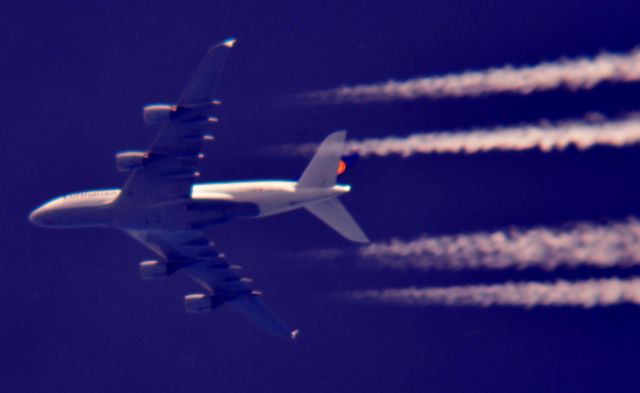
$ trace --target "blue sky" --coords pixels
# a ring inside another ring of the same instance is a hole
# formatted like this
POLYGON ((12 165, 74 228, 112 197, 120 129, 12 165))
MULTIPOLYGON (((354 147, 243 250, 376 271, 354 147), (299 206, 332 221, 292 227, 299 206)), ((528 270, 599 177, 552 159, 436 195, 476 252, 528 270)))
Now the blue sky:
MULTIPOLYGON (((566 56, 593 55, 602 50, 627 51, 639 44, 636 1, 555 1, 490 1, 244 2, 121 2, 69 1, 50 3, 30 1, 8 3, 0 16, 1 80, 3 125, 0 135, 0 166, 3 178, 0 295, 0 390, 7 392, 75 391, 182 392, 200 391, 361 392, 570 392, 635 391, 638 307, 622 306, 586 310, 566 308, 404 308, 346 303, 331 299, 332 292, 354 289, 620 276, 633 276, 636 269, 527 271, 402 272, 361 270, 348 257, 326 264, 285 256, 290 251, 351 246, 304 211, 261 220, 234 222, 209 233, 229 259, 244 266, 269 305, 290 324, 302 330, 299 341, 293 343, 271 338, 225 308, 204 316, 185 315, 181 296, 199 289, 184 276, 158 282, 141 282, 136 264, 152 254, 123 234, 102 230, 56 231, 33 227, 26 218, 31 209, 57 195, 84 189, 119 187, 126 178, 115 170, 115 151, 148 147, 157 130, 143 126, 141 109, 146 103, 175 100, 208 46, 231 35, 239 38, 226 67, 219 93, 223 103, 217 140, 207 148, 201 171, 205 181, 270 178, 296 179, 307 164, 305 158, 263 155, 264 148, 278 144, 317 141, 334 130, 345 129, 358 138, 444 129, 459 129, 580 117, 591 110, 613 117, 638 109, 640 84, 604 85, 577 94, 562 89, 528 96, 505 95, 468 99, 419 100, 399 103, 310 107, 281 106, 278 100, 291 94, 349 84, 477 69, 506 64, 530 64, 566 56)), ((578 220, 604 221, 638 214, 640 148, 597 148, 586 151, 501 153, 375 158, 360 161, 346 179, 354 189, 343 201, 373 240, 487 230, 509 226, 557 225, 578 220)))

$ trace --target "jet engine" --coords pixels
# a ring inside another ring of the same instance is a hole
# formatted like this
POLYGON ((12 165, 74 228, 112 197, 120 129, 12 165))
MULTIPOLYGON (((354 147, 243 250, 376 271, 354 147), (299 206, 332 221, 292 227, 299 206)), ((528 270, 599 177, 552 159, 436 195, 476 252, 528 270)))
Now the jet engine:
POLYGON ((116 164, 118 171, 123 172, 128 172, 139 167, 143 166, 145 161, 148 157, 147 153, 140 151, 124 151, 116 154, 116 164))
POLYGON ((148 105, 143 108, 143 118, 146 125, 154 125, 167 123, 172 122, 174 118, 178 108, 174 105, 162 104, 155 104, 153 105, 148 105))
POLYGON ((210 311, 214 308, 213 303, 213 297, 209 295, 201 293, 194 294, 189 294, 184 297, 185 307, 187 313, 202 313, 210 311))
POLYGON ((174 264, 169 262, 152 260, 141 262, 139 266, 140 270, 140 274, 142 279, 155 279, 160 278, 167 277, 176 271, 174 264))

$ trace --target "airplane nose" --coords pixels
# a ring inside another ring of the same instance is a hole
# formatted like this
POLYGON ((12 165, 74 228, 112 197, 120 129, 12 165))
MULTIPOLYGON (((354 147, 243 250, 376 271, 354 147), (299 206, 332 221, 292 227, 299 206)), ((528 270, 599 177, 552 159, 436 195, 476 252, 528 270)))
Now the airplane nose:
POLYGON ((43 208, 41 207, 42 208, 38 208, 31 212, 29 216, 29 220, 34 224, 41 226, 43 226, 43 222, 42 218, 43 214, 43 208))

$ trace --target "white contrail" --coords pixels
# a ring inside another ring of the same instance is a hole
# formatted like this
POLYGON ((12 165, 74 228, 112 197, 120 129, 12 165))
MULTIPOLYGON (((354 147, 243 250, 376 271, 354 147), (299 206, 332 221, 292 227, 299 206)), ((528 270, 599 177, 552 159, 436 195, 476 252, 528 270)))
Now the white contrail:
POLYGON ((581 266, 604 268, 634 266, 640 265, 640 222, 634 218, 607 224, 579 223, 563 228, 536 227, 531 229, 519 229, 515 228, 490 232, 465 233, 456 235, 431 237, 424 235, 408 242, 396 239, 387 242, 370 244, 359 249, 358 254, 367 265, 400 269, 416 269, 420 270, 439 269, 457 270, 462 269, 474 269, 537 268, 552 270, 562 266, 573 268, 581 266))
POLYGON ((414 306, 430 305, 473 306, 487 307, 492 306, 509 306, 529 308, 539 306, 566 306, 590 308, 597 306, 608 306, 626 303, 640 305, 640 278, 623 279, 615 278, 593 279, 572 282, 561 280, 553 282, 510 282, 501 284, 419 288, 413 287, 397 289, 370 290, 354 291, 343 294, 347 299, 387 304, 414 306))
POLYGON ((602 82, 631 82, 640 81, 640 47, 623 54, 602 53, 592 58, 562 59, 551 62, 544 62, 531 66, 514 67, 510 65, 484 70, 415 78, 404 81, 391 80, 384 82, 337 87, 333 89, 304 93, 296 97, 304 103, 315 104, 328 104, 386 102, 402 100, 413 100, 425 97, 435 98, 448 97, 473 97, 482 95, 502 93, 527 94, 538 91, 545 91, 563 87, 573 91, 590 89, 602 82))
MULTIPOLYGON (((416 133, 408 136, 398 137, 372 138, 348 141, 344 152, 355 152, 364 157, 396 155, 407 157, 419 154, 474 154, 492 151, 519 151, 538 149, 543 152, 562 151, 571 146, 584 150, 597 146, 624 147, 640 143, 640 113, 633 113, 623 118, 614 120, 606 120, 596 115, 591 115, 592 120, 567 120, 554 123, 546 122, 513 126, 504 126, 492 128, 478 128, 465 131, 437 131, 425 133, 416 133)), ((298 155, 311 155, 318 146, 314 144, 302 144, 302 145, 277 148, 277 152, 298 155)))

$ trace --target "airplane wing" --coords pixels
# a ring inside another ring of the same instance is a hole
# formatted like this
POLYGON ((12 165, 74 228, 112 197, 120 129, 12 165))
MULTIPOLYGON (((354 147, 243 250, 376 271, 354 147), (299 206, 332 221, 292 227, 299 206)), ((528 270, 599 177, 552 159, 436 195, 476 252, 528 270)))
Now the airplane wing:
POLYGON ((192 182, 199 174, 196 169, 202 150, 204 141, 214 138, 206 133, 215 125, 216 118, 211 116, 218 101, 214 100, 221 72, 229 52, 235 41, 234 39, 229 39, 210 48, 190 81, 181 95, 175 107, 176 115, 180 115, 180 121, 170 122, 165 124, 147 153, 144 165, 134 169, 124 186, 117 203, 134 205, 190 198, 192 182))
MULTIPOLYGON (((190 198, 192 185, 198 174, 196 169, 205 139, 213 139, 207 133, 215 123, 214 111, 217 103, 215 96, 221 72, 230 49, 236 40, 230 39, 210 48, 177 102, 171 110, 172 121, 165 123, 145 157, 142 165, 134 169, 124 186, 116 203, 129 206, 138 206, 190 198)), ((262 304, 257 297, 259 293, 250 289, 247 285, 248 280, 239 276, 236 267, 227 263, 224 255, 218 252, 202 232, 195 230, 126 230, 127 233, 162 257, 167 262, 167 273, 181 271, 190 276, 212 295, 210 309, 226 303, 273 334, 295 338, 296 332, 291 330, 262 304)))
POLYGON ((238 273, 240 267, 228 264, 223 254, 219 253, 201 231, 187 230, 180 231, 127 231, 128 234, 155 252, 167 261, 171 261, 171 272, 182 271, 196 281, 213 296, 215 306, 227 303, 237 311, 274 335, 295 338, 297 331, 292 331, 258 299, 259 292, 250 289, 247 284, 251 280, 241 277, 238 273))
POLYGON ((177 103, 179 105, 195 105, 208 102, 215 98, 216 93, 222 71, 229 51, 235 43, 236 39, 230 38, 210 48, 190 81, 186 87, 177 103))

